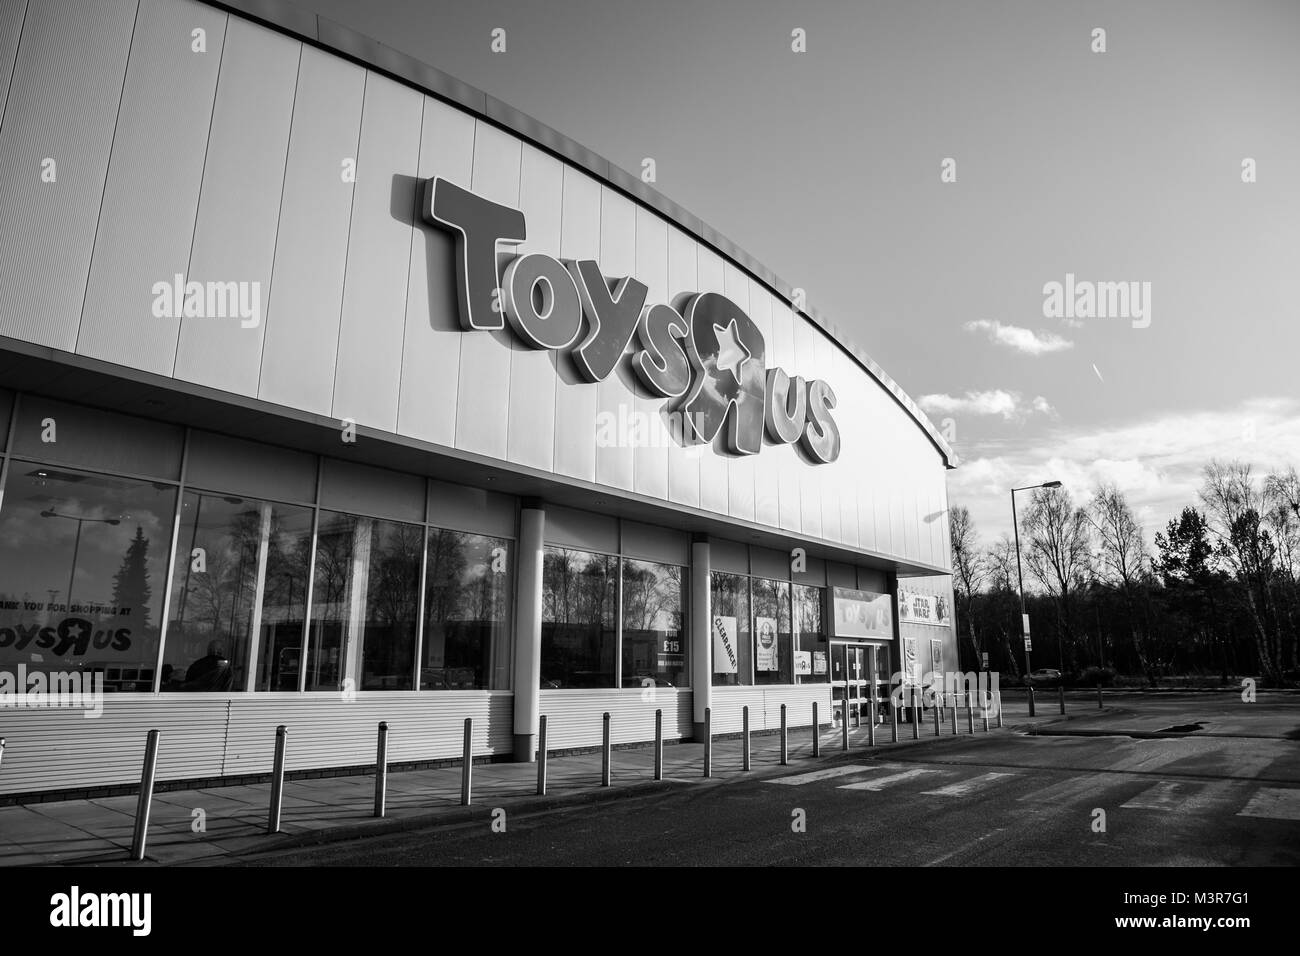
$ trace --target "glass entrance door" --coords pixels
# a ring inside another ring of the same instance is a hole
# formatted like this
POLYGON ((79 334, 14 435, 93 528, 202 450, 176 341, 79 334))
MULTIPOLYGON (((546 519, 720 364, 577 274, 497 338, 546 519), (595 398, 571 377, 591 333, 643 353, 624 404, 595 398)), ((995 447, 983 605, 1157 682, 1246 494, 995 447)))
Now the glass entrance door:
POLYGON ((870 712, 870 648, 866 646, 841 643, 832 646, 832 699, 836 722, 847 719, 852 727, 860 726, 864 716, 870 712))

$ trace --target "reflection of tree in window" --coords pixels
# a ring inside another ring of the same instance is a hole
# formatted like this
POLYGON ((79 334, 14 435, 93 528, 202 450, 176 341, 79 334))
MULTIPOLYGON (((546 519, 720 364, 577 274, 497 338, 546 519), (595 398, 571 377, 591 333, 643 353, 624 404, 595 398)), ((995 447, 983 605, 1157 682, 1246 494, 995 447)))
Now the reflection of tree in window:
POLYGON ((617 557, 560 548, 547 548, 544 555, 542 687, 607 687, 613 685, 617 632, 617 557))

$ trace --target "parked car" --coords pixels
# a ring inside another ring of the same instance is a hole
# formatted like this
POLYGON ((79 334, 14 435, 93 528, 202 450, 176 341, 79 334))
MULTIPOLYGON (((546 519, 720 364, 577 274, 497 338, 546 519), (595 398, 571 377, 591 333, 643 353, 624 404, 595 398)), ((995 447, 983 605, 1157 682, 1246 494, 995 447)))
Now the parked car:
POLYGON ((1060 670, 1049 668, 1040 668, 1032 671, 1029 675, 1029 682, 1033 683, 1052 684, 1057 684, 1061 682, 1062 676, 1060 670))

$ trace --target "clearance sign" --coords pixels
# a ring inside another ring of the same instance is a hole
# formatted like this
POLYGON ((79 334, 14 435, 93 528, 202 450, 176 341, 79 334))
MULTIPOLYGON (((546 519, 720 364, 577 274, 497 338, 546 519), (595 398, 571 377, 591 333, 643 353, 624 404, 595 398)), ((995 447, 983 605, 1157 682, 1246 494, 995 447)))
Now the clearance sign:
POLYGON ((771 443, 796 444, 811 464, 832 463, 840 454, 840 432, 830 413, 836 407, 836 395, 824 380, 808 380, 765 365, 765 341, 756 324, 732 301, 716 292, 687 295, 681 312, 669 304, 647 304, 648 287, 632 277, 617 278, 612 288, 595 260, 583 259, 563 263, 543 253, 514 256, 499 273, 498 255, 503 246, 517 244, 528 238, 523 211, 491 201, 437 176, 425 182, 420 212, 428 223, 455 236, 459 323, 464 331, 503 329, 506 321, 527 347, 567 352, 584 381, 598 382, 610 377, 635 338, 630 367, 647 390, 674 403, 688 424, 689 440, 709 444, 723 431, 726 450, 739 456, 759 453, 765 431, 771 443))

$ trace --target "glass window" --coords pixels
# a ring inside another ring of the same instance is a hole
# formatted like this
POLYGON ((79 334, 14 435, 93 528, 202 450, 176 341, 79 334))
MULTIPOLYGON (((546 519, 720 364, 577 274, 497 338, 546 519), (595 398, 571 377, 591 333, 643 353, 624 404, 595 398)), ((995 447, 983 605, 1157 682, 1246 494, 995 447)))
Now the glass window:
POLYGON ((624 558, 622 565, 623 596, 622 635, 622 687, 648 686, 647 681, 661 687, 680 687, 688 685, 686 661, 686 639, 683 626, 683 571, 682 567, 624 558))
POLYGON ((22 663, 30 674, 103 673, 104 687, 110 691, 151 691, 157 662, 159 629, 176 492, 171 485, 124 479, 12 460, 0 518, 0 667, 10 671, 22 663))
MULTIPOLYGON (((172 582, 172 617, 169 621, 160 686, 165 691, 242 691, 248 687, 248 665, 252 652, 252 636, 266 607, 257 607, 257 586, 261 579, 272 585, 269 563, 277 555, 278 526, 288 522, 311 531, 311 509, 230 496, 187 492, 181 503, 181 535, 178 539, 172 582)), ((295 657, 292 666, 292 689, 299 689, 295 657)), ((276 607, 272 614, 283 614, 283 607, 276 607)), ((302 627, 300 610, 295 621, 302 627)))
POLYGON ((583 688, 615 686, 615 663, 617 632, 617 557, 565 548, 547 547, 544 552, 542 645, 541 652, 541 687, 546 688, 583 688))
POLYGON ((511 595, 511 542, 505 539, 431 528, 428 543, 425 620, 419 689, 505 689, 509 688, 510 648, 509 615, 511 595))
POLYGON ((790 585, 784 582, 754 577, 751 581, 754 621, 753 629, 755 678, 755 684, 794 684, 790 599, 790 585))
POLYGON ((266 567, 258 643, 258 668, 255 685, 258 690, 293 691, 298 690, 308 586, 311 568, 312 509, 276 504, 272 506, 267 543, 266 567))
POLYGON ((743 575, 711 572, 711 626, 713 685, 752 685, 753 648, 750 638, 750 605, 749 578, 743 575))
POLYGON ((418 598, 420 559, 424 528, 416 525, 323 511, 319 519, 307 683, 307 690, 334 690, 344 687, 343 681, 350 678, 358 690, 412 690, 418 598))
POLYGON ((824 589, 812 586, 794 585, 792 589, 795 642, 795 671, 797 683, 823 683, 829 681, 828 652, 828 641, 824 621, 824 589))

